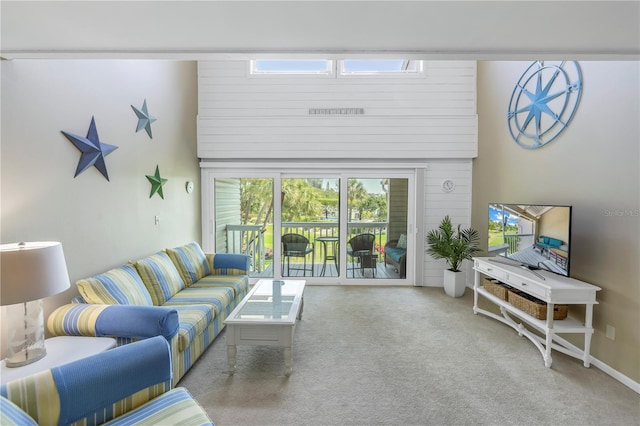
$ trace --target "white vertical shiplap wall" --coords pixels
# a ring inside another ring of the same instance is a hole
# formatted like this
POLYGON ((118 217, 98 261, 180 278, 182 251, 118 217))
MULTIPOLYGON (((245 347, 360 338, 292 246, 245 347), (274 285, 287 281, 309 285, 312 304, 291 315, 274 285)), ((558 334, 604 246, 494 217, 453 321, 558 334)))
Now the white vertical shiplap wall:
POLYGON ((475 61, 437 61, 425 63, 425 72, 419 76, 369 76, 351 77, 319 76, 250 76, 249 61, 207 61, 198 63, 198 156, 205 160, 284 160, 295 158, 318 161, 341 160, 343 164, 359 160, 385 161, 391 167, 407 158, 425 164, 424 181, 417 182, 419 230, 416 285, 442 286, 444 262, 431 260, 424 252, 424 233, 438 226, 442 218, 448 213, 455 223, 470 227, 471 201, 472 159, 477 156, 476 65, 475 61), (309 115, 309 109, 351 108, 364 110, 363 115, 309 115), (448 179, 454 180, 456 187, 451 193, 442 192, 441 183, 448 179))
POLYGON ((359 159, 472 158, 477 156, 476 65, 473 61, 443 61, 425 62, 425 72, 417 75, 383 76, 250 75, 248 60, 232 61, 202 61, 198 63, 198 154, 199 158, 234 159, 279 159, 294 158, 317 159, 359 159), (310 109, 342 109, 363 110, 361 115, 310 114, 310 109))
MULTIPOLYGON (((429 161, 425 172, 424 187, 424 212, 423 221, 424 236, 430 230, 438 227, 445 214, 450 216, 454 225, 460 224, 464 227, 471 227, 472 179, 472 159, 466 160, 453 160, 429 161), (456 186, 452 192, 443 191, 442 184, 446 180, 452 180, 456 186)), ((446 267, 446 263, 442 260, 434 260, 425 253, 423 265, 423 286, 443 286, 443 271, 446 267)), ((469 261, 462 266, 467 269, 467 284, 473 277, 469 270, 469 261)))

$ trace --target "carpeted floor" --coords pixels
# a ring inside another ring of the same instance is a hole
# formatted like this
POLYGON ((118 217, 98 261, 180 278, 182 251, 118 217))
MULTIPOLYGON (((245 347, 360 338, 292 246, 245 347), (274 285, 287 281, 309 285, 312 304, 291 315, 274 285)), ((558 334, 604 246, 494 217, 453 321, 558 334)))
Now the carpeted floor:
POLYGON ((585 369, 578 360, 553 351, 553 368, 545 368, 540 354, 533 344, 510 328, 490 318, 473 315, 472 290, 460 299, 446 297, 441 288, 342 286, 306 286, 303 319, 297 324, 293 352, 293 374, 287 378, 283 373, 283 349, 267 347, 238 347, 237 370, 233 377, 226 374, 226 344, 224 331, 178 385, 186 387, 205 408, 216 425, 574 425, 640 425, 640 396, 596 368, 585 369))

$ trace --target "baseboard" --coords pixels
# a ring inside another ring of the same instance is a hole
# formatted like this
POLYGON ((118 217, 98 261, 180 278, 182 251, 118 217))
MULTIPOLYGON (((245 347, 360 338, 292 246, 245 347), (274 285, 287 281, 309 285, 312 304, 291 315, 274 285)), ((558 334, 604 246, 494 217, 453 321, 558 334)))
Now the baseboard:
MULTIPOLYGON (((640 395, 640 383, 636 382, 630 378, 616 370, 611 367, 605 363, 592 356, 591 357, 591 365, 594 366, 631 389, 640 395)), ((577 351, 581 351, 581 349, 562 338, 555 335, 554 339, 573 350, 577 351)))

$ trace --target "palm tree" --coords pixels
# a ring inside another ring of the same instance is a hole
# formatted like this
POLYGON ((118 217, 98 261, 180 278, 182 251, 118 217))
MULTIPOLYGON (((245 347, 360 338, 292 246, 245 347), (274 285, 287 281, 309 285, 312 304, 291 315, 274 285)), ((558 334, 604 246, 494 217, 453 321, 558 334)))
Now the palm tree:
POLYGON ((359 208, 362 201, 368 194, 362 182, 356 179, 348 179, 347 184, 348 213, 348 218, 352 219, 353 209, 357 209, 359 212, 359 208))

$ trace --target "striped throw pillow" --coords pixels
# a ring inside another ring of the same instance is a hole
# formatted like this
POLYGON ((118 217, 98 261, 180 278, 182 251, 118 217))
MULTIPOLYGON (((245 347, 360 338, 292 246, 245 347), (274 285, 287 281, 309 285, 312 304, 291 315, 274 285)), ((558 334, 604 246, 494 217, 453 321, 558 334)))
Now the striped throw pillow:
POLYGON ((184 282, 175 266, 169 257, 165 252, 160 252, 135 262, 135 267, 149 292, 154 305, 161 306, 176 293, 185 288, 184 282))
POLYGON ((206 276, 210 274, 210 268, 205 255, 201 248, 196 242, 193 242, 182 246, 170 249, 166 249, 166 252, 173 262, 178 270, 186 286, 190 286, 206 276))
POLYGON ((152 299, 136 269, 131 265, 123 265, 106 272, 95 276, 77 281, 76 284, 82 297, 87 303, 94 304, 116 304, 139 305, 152 305, 152 299))

